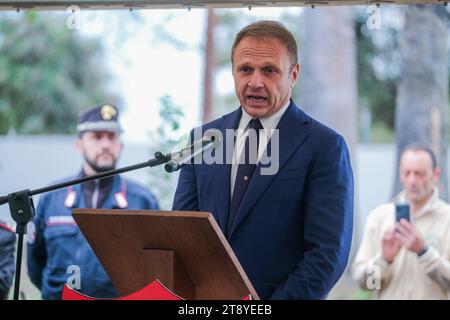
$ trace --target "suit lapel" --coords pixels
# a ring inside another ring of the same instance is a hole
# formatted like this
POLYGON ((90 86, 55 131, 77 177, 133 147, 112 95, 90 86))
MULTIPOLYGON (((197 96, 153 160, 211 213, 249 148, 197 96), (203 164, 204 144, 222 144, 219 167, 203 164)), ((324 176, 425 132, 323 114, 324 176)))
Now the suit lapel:
POLYGON ((234 141, 228 142, 228 139, 234 139, 234 137, 227 137, 226 130, 229 129, 235 129, 238 125, 242 114, 241 107, 233 112, 223 117, 223 121, 218 129, 221 131, 223 139, 222 145, 223 151, 223 163, 221 164, 211 166, 211 172, 212 186, 217 189, 215 193, 216 195, 215 199, 216 219, 223 232, 226 232, 230 203, 230 197, 231 183, 230 179, 231 173, 231 163, 227 159, 232 157, 233 150, 229 150, 231 155, 227 154, 227 142, 234 146, 234 141))
MULTIPOLYGON (((308 136, 310 132, 309 128, 306 124, 310 122, 310 118, 308 117, 292 102, 281 119, 277 127, 279 130, 279 170, 281 170, 285 163, 290 159, 293 154, 308 136)), ((243 199, 240 207, 236 215, 236 218, 230 232, 229 237, 230 238, 237 227, 250 212, 263 193, 268 187, 276 175, 277 174, 267 175, 261 175, 261 164, 259 163, 257 167, 243 199)), ((272 157, 276 155, 271 155, 271 142, 270 140, 267 147, 268 148, 268 152, 272 157)))

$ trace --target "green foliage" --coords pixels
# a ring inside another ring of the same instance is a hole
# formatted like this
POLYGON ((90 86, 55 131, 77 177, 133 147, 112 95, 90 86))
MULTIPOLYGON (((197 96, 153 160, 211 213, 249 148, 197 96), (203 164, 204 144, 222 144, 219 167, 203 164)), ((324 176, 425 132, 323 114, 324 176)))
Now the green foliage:
POLYGON ((394 131, 395 103, 397 85, 399 78, 399 69, 400 59, 399 55, 398 32, 396 29, 384 24, 381 30, 369 30, 366 25, 366 15, 361 12, 356 16, 357 60, 357 67, 358 95, 360 108, 369 108, 372 118, 372 127, 382 127, 392 132, 394 131))
POLYGON ((372 140, 371 138, 370 142, 375 143, 389 143, 395 141, 395 133, 392 127, 387 127, 386 123, 380 121, 375 123, 374 123, 371 128, 371 134, 372 140))
POLYGON ((169 138, 166 142, 170 147, 173 147, 173 144, 178 143, 178 138, 174 138, 174 132, 175 136, 180 126, 179 121, 183 118, 184 114, 180 107, 174 103, 169 95, 165 95, 160 98, 161 105, 159 113, 160 116, 163 121, 158 128, 158 132, 160 135, 169 138))
POLYGON ((361 289, 356 289, 358 290, 355 290, 350 298, 352 300, 372 300, 376 299, 376 295, 374 291, 365 290, 361 289))
POLYGON ((0 135, 13 131, 23 134, 58 133, 75 133, 76 119, 78 111, 94 104, 106 101, 117 103, 117 98, 110 97, 106 100, 105 89, 108 77, 102 62, 103 56, 103 48, 101 43, 98 39, 90 38, 83 38, 75 31, 68 29, 66 25, 66 16, 49 13, 26 12, 19 14, 1 13, 0 18, 0 135))
MULTIPOLYGON (((152 131, 149 136, 151 143, 153 155, 157 150, 165 154, 181 149, 184 145, 181 144, 182 141, 187 141, 187 134, 183 134, 180 129, 180 122, 184 116, 181 106, 175 104, 169 95, 165 95, 160 98, 160 104, 159 113, 161 120, 160 124, 153 133, 152 131)), ((170 210, 171 208, 174 192, 177 183, 178 173, 168 173, 161 167, 150 169, 150 187, 157 195, 162 210, 170 210)))

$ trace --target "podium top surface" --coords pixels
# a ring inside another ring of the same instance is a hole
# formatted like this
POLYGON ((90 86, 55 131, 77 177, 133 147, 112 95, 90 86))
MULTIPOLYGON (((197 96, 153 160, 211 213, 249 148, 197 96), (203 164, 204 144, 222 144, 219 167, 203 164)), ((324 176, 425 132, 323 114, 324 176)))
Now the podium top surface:
POLYGON ((143 283, 142 276, 143 270, 142 259, 144 250, 164 250, 173 251, 195 285, 196 299, 241 299, 251 294, 253 298, 259 298, 235 255, 221 231, 213 216, 207 212, 128 210, 74 209, 73 214, 75 220, 117 289, 123 295, 133 293, 148 284, 155 279, 147 279, 143 283))

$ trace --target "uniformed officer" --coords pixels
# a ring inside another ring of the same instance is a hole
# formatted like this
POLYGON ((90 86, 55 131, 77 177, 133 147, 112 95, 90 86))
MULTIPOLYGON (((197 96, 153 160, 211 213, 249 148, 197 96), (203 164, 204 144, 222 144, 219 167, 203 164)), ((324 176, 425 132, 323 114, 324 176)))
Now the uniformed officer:
MULTIPOLYGON (((31 280, 41 291, 42 299, 61 299, 63 287, 65 283, 81 293, 98 298, 107 298, 116 297, 117 293, 104 270, 76 224, 71 213, 73 208, 132 209, 146 209, 157 210, 159 207, 155 196, 144 187, 120 176, 115 176, 59 190, 45 194, 41 197, 36 212, 36 216, 30 227, 36 231, 28 230, 28 272, 31 280)), ((118 109, 110 104, 96 106, 80 114, 77 129, 79 134, 76 143, 76 149, 83 156, 84 160, 79 177, 92 175, 114 169, 123 146, 120 140, 121 127, 118 121, 118 109)))
POLYGON ((13 280, 15 265, 15 261, 14 257, 16 240, 15 233, 11 226, 5 222, 0 221, 0 300, 3 300, 7 298, 13 280))

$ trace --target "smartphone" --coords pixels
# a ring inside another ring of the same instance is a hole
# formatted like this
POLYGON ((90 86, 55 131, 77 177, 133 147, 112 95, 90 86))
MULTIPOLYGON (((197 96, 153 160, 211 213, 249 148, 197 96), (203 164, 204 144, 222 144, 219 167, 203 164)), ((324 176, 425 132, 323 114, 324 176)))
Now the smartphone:
POLYGON ((401 219, 404 219, 408 221, 409 222, 411 221, 410 216, 410 205, 407 203, 397 203, 396 206, 396 222, 400 222, 401 219))

